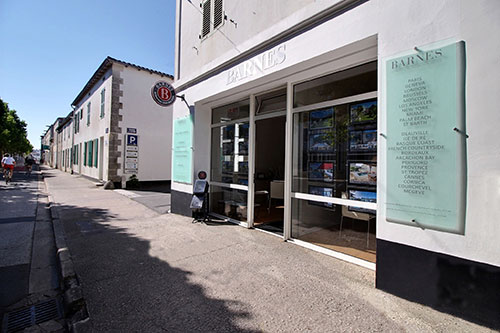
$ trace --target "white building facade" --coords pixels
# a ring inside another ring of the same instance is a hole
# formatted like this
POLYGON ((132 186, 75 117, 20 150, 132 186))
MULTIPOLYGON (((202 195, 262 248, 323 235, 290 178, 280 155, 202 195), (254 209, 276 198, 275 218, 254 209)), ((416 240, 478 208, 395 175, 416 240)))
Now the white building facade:
POLYGON ((117 186, 123 186, 133 174, 142 182, 170 182, 171 166, 171 145, 172 107, 162 107, 153 100, 151 89, 159 81, 172 82, 170 75, 108 57, 97 70, 87 84, 72 103, 73 116, 72 170, 76 173, 101 181, 111 181, 117 186))
POLYGON ((496 223, 500 208, 490 203, 500 200, 498 158, 490 136, 500 119, 496 109, 496 95, 500 74, 498 63, 500 41, 487 37, 500 30, 500 4, 495 0, 469 1, 443 0, 428 2, 376 0, 298 1, 192 1, 177 0, 177 19, 175 86, 177 94, 184 97, 173 104, 172 212, 189 215, 193 184, 199 171, 207 171, 210 184, 210 210, 212 214, 250 228, 263 229, 293 243, 376 270, 376 287, 400 296, 495 327, 500 327, 500 254, 500 224, 496 223))
POLYGON ((57 149, 58 163, 57 167, 61 170, 67 172, 71 172, 72 163, 71 154, 72 156, 73 142, 73 126, 72 122, 73 116, 73 112, 71 112, 64 118, 63 118, 56 130, 57 141, 58 143, 57 149))

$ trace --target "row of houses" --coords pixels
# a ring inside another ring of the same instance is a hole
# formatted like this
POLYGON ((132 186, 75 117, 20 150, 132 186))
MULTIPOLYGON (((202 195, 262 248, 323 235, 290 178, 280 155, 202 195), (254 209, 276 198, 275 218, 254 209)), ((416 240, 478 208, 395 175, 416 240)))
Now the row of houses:
POLYGON ((189 216, 193 185, 199 173, 204 170, 210 183, 210 214, 243 227, 263 230, 284 240, 374 270, 376 288, 488 325, 500 328, 500 224, 496 222, 500 213, 499 169, 500 157, 494 138, 500 119, 498 104, 500 38, 489 38, 500 30, 500 2, 493 0, 438 0, 430 2, 378 0, 286 1, 177 0, 174 87, 178 98, 170 109, 156 106, 149 93, 156 80, 172 81, 171 76, 107 58, 72 104, 74 109, 66 118, 58 118, 43 138, 47 150, 50 165, 118 185, 127 179, 127 134, 138 135, 138 179, 143 180, 171 179, 171 212, 189 216))
POLYGON ((173 79, 171 75, 112 58, 107 57, 75 98, 71 104, 72 110, 64 117, 58 117, 41 137, 42 155, 45 164, 63 171, 81 175, 103 182, 111 182, 116 187, 122 187, 133 174, 142 182, 161 182, 169 185, 171 177, 171 148, 172 107, 160 105, 153 100, 151 88, 159 82, 171 83, 173 79))

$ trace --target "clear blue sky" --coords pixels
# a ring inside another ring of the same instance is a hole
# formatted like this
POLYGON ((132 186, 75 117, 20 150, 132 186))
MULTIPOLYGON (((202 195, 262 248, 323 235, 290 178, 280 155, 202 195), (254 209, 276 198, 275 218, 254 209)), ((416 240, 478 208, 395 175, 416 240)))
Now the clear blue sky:
POLYGON ((175 13, 175 0, 40 0, 0 0, 0 97, 9 104, 9 109, 15 109, 20 117, 28 123, 28 137, 35 149, 40 147, 40 137, 48 124, 52 124, 57 117, 67 115, 71 110, 71 103, 103 61, 108 56, 167 73, 173 74, 174 67, 175 13))

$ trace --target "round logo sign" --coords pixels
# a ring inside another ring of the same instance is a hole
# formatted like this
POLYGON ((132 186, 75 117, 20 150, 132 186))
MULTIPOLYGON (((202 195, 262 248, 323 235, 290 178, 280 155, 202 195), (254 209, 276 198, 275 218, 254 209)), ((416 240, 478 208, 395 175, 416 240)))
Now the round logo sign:
POLYGON ((164 81, 159 81, 153 86, 151 90, 152 96, 155 102, 161 106, 167 106, 173 103, 174 102, 176 97, 174 88, 168 83, 164 81))

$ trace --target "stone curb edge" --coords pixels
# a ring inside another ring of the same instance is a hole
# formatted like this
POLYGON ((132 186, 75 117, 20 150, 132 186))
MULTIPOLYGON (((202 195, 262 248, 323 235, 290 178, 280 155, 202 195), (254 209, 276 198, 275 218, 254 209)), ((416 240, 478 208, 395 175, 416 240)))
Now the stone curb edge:
POLYGON ((74 264, 69 250, 67 244, 64 230, 59 217, 58 206, 55 202, 52 196, 48 191, 48 186, 42 170, 41 175, 45 185, 48 199, 52 225, 57 253, 57 259, 59 266, 59 271, 62 289, 64 293, 63 295, 65 316, 67 321, 68 327, 71 332, 87 331, 90 327, 90 320, 82 290, 76 273, 74 269, 74 264))

